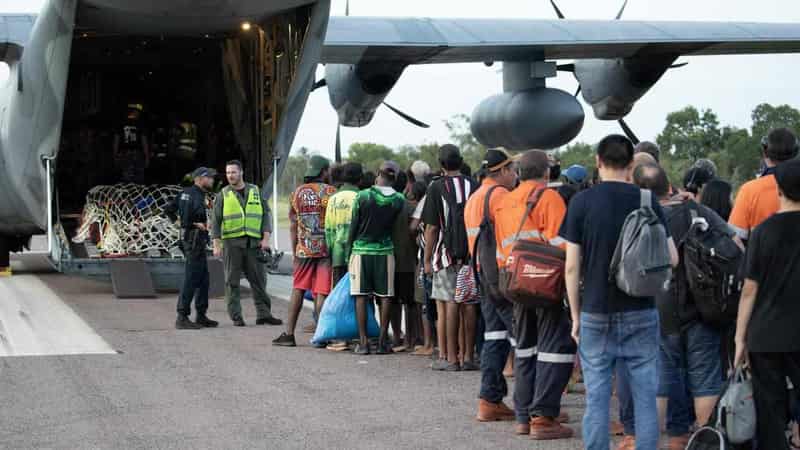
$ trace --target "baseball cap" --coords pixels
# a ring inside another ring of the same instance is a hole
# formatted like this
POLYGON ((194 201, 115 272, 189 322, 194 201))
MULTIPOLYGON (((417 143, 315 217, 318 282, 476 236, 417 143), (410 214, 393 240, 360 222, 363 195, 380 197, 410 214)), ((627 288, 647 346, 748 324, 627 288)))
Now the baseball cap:
POLYGON ((380 172, 385 174, 389 176, 393 179, 397 177, 401 170, 400 166, 394 161, 389 160, 382 163, 379 169, 380 172))
POLYGON ((217 175, 217 171, 215 169, 211 168, 203 167, 199 167, 192 172, 192 178, 203 177, 213 177, 217 175))
POLYGON ((584 182, 588 174, 588 172, 585 167, 575 164, 567 168, 563 173, 563 175, 570 183, 577 184, 584 182))
POLYGON ((519 159, 519 155, 510 155, 507 150, 500 148, 488 149, 486 155, 482 163, 491 172, 499 170, 503 167, 519 159))
POLYGON ((322 156, 318 155, 313 155, 309 160, 307 169, 304 176, 307 177, 314 177, 319 176, 322 171, 330 166, 330 163, 328 159, 322 156))

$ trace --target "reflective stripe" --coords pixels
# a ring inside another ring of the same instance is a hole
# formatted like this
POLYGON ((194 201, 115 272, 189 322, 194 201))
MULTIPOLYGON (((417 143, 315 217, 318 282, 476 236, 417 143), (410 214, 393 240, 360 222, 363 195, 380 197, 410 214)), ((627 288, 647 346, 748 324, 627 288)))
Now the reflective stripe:
POLYGON ((732 224, 729 224, 731 228, 735 231, 736 235, 740 237, 742 239, 748 239, 750 233, 749 230, 746 230, 742 228, 740 228, 732 224))
POLYGON ((485 332, 484 335, 484 339, 487 340, 503 340, 508 338, 508 331, 493 331, 489 332, 485 332))
MULTIPOLYGON (((541 239, 541 234, 536 230, 528 230, 526 231, 521 231, 518 236, 518 239, 541 239)), ((506 247, 512 244, 515 240, 516 235, 512 235, 502 241, 502 247, 506 247)))
POLYGON ((559 363, 574 363, 575 359, 575 354, 568 354, 550 353, 540 352, 538 355, 538 362, 559 363))
POLYGON ((557 238, 551 239, 549 241, 550 245, 556 246, 560 246, 566 244, 566 240, 560 237, 555 237, 557 238))
POLYGON ((516 348, 518 344, 518 342, 512 337, 510 335, 508 339, 511 344, 511 346, 516 348))
POLYGON ((467 228, 467 235, 470 237, 474 237, 478 235, 480 231, 480 227, 470 227, 472 228, 467 228))
POLYGON ((515 357, 518 358, 530 358, 537 354, 537 348, 535 345, 534 347, 523 349, 519 349, 519 348, 515 350, 515 357))

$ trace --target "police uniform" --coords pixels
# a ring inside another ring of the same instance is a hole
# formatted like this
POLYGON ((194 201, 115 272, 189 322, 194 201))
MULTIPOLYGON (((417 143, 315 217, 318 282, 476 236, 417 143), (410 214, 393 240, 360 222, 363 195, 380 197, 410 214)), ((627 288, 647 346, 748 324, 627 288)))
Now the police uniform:
MULTIPOLYGON (((217 326, 216 322, 209 320, 206 316, 208 304, 209 276, 206 251, 209 240, 209 232, 195 227, 195 223, 207 224, 206 192, 196 185, 192 185, 176 197, 172 204, 166 208, 167 215, 174 219, 179 216, 182 231, 180 245, 185 257, 185 274, 184 281, 177 304, 178 322, 177 326, 186 325, 186 319, 190 314, 190 304, 195 297, 195 307, 197 314, 196 324, 208 327, 217 326)), ((199 168, 193 172, 193 177, 213 177, 216 173, 213 169, 199 168)), ((189 326, 188 328, 198 328, 189 326)))

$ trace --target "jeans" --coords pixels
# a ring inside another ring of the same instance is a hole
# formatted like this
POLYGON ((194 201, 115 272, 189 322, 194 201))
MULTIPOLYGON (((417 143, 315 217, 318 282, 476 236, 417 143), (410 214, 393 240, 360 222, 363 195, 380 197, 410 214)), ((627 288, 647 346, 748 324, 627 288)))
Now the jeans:
POLYGON ((580 340, 579 351, 586 389, 587 406, 583 420, 583 438, 585 448, 589 450, 608 450, 610 444, 609 429, 609 408, 612 386, 612 376, 617 365, 629 376, 636 424, 636 450, 653 450, 657 448, 659 432, 656 399, 658 379, 659 320, 656 308, 608 314, 580 313, 580 340))

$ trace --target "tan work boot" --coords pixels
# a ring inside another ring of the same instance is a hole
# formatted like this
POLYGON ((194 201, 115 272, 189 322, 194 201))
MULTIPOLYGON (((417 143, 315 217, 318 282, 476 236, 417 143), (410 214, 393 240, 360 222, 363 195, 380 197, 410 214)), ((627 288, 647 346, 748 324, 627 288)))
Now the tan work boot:
POLYGON ((531 419, 530 424, 530 438, 534 440, 542 440, 565 439, 573 437, 574 431, 570 428, 564 426, 552 418, 540 416, 531 419))
POLYGON ((529 435, 530 433, 530 423, 516 423, 515 426, 515 434, 520 435, 529 435))
POLYGON ((513 411, 501 401, 498 403, 492 403, 483 399, 479 399, 478 408, 476 419, 481 422, 502 421, 509 421, 514 419, 515 415, 513 411))

